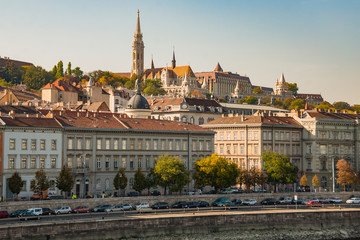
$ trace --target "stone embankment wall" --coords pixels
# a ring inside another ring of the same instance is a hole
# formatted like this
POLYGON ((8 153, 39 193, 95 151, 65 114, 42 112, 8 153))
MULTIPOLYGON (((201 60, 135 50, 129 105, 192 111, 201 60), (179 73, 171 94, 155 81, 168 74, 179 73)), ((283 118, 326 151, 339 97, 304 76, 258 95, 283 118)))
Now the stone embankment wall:
POLYGON ((280 239, 297 239, 290 237, 300 233, 309 237, 303 239, 322 239, 320 233, 328 231, 335 231, 340 233, 346 229, 345 235, 347 239, 359 239, 360 235, 359 231, 360 215, 360 211, 356 210, 350 211, 333 210, 333 211, 276 212, 243 214, 237 213, 230 214, 228 213, 213 215, 192 215, 176 216, 170 217, 165 215, 156 217, 142 217, 107 219, 97 220, 93 219, 55 222, 47 222, 25 223, 20 225, 0 226, 0 233, 1 239, 36 239, 40 240, 45 239, 65 240, 70 239, 74 240, 81 239, 93 240, 98 239, 129 239, 133 238, 154 239, 184 239, 183 235, 187 239, 209 239, 207 236, 215 234, 215 239, 245 239, 240 235, 236 237, 235 233, 240 234, 244 233, 247 239, 275 239, 267 236, 267 232, 271 233, 275 236, 291 236, 280 239), (304 234, 309 232, 316 232, 312 236, 304 234), (223 237, 230 233, 232 238, 223 237), (261 238, 261 234, 266 238, 261 238))
POLYGON ((245 199, 252 198, 250 199, 255 199, 259 202, 266 198, 274 198, 278 199, 281 197, 288 196, 292 197, 296 194, 299 198, 324 197, 341 197, 344 203, 350 196, 355 195, 360 196, 360 192, 346 192, 330 193, 332 192, 318 193, 313 192, 309 193, 279 193, 273 194, 269 193, 237 194, 219 194, 209 195, 205 194, 201 195, 181 195, 159 196, 124 197, 109 198, 79 199, 51 200, 23 201, 1 202, 0 205, 0 210, 7 210, 8 212, 12 212, 16 210, 40 207, 43 208, 47 207, 53 209, 61 205, 69 206, 72 208, 83 205, 93 207, 102 204, 114 204, 129 203, 133 204, 144 201, 148 201, 150 205, 160 201, 168 202, 170 205, 178 201, 206 201, 211 203, 218 198, 223 197, 227 197, 231 200, 236 198, 245 199))

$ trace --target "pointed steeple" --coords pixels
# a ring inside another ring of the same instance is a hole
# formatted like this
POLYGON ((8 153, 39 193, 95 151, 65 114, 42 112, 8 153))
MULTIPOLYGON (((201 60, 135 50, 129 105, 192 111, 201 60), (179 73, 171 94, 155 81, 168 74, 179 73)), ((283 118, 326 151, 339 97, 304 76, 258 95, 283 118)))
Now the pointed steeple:
POLYGON ((304 109, 307 110, 309 110, 308 102, 306 101, 304 109))
POLYGON ((240 91, 239 86, 239 81, 237 81, 236 88, 235 86, 234 93, 235 95, 239 95, 239 89, 240 91))
POLYGON ((176 66, 175 53, 175 51, 173 48, 173 53, 172 66, 173 70, 176 66))
POLYGON ((218 62, 214 70, 216 72, 223 72, 223 70, 220 65, 219 62, 218 62))
POLYGON ((206 89, 207 88, 207 84, 206 77, 204 77, 203 82, 201 88, 206 89))
POLYGON ((137 14, 137 23, 136 30, 136 34, 141 34, 140 21, 139 13, 140 13, 138 9, 137 14))
POLYGON ((281 75, 280 82, 280 83, 285 84, 285 80, 283 72, 281 75))
POLYGON ((149 68, 154 69, 154 65, 153 58, 152 56, 151 63, 151 67, 149 68))
POLYGON ((187 74, 188 73, 185 73, 184 78, 182 84, 183 86, 187 86, 188 85, 187 74))

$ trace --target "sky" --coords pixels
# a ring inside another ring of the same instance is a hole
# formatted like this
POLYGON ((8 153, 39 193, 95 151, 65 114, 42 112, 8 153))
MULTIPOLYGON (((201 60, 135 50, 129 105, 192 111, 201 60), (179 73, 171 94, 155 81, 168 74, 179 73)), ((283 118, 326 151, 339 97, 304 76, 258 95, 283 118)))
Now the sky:
POLYGON ((145 68, 149 68, 152 57, 156 67, 171 66, 172 52, 175 48, 177 66, 190 65, 194 72, 212 71, 219 62, 224 70, 250 77, 252 84, 273 88, 283 72, 287 82, 297 82, 300 93, 321 93, 324 99, 332 103, 336 101, 345 101, 351 104, 360 104, 358 93, 360 86, 360 0, 185 0, 73 0, 56 1, 52 0, 0 0, 0 13, 2 17, 0 24, 0 56, 32 63, 49 71, 61 59, 66 67, 69 60, 73 67, 79 66, 85 72, 100 70, 115 72, 129 72, 131 68, 131 48, 136 25, 137 10, 140 9, 141 29, 145 46, 145 68))

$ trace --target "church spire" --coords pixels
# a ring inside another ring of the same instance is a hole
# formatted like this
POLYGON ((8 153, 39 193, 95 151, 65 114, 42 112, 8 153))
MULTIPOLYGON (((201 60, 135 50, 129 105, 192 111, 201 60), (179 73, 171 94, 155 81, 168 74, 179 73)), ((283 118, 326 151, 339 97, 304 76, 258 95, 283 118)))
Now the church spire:
POLYGON ((149 68, 154 69, 154 66, 153 57, 152 55, 151 62, 151 67, 149 68))
POLYGON ((138 9, 137 14, 137 23, 136 30, 136 34, 141 34, 140 21, 139 13, 140 13, 138 9))
POLYGON ((176 66, 175 53, 174 49, 173 48, 173 53, 172 66, 173 70, 176 66))

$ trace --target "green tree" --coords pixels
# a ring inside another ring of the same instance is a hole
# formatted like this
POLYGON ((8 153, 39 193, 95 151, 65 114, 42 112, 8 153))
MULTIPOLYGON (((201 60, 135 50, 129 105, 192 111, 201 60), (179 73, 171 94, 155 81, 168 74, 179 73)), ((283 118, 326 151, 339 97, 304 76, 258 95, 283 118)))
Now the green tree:
POLYGON ((100 70, 98 70, 88 73, 90 79, 91 78, 94 82, 94 83, 98 82, 103 75, 104 77, 104 72, 100 70))
POLYGON ((55 77, 56 77, 57 69, 57 65, 54 65, 53 69, 51 70, 51 74, 55 77))
POLYGON ((257 104, 258 100, 255 96, 247 96, 244 101, 246 102, 244 103, 251 104, 257 104))
POLYGON ((286 82, 286 84, 288 88, 289 91, 292 91, 293 95, 296 96, 298 91, 298 88, 297 83, 290 83, 286 82))
POLYGON ((353 184, 357 184, 359 181, 358 174, 354 170, 350 164, 344 159, 340 159, 336 164, 337 172, 337 180, 336 178, 337 183, 344 186, 344 191, 346 191, 346 185, 353 184))
POLYGON ((64 77, 63 62, 61 61, 59 61, 57 65, 57 71, 55 76, 57 79, 60 78, 64 77))
POLYGON ((158 175, 154 173, 154 169, 152 167, 146 177, 145 184, 146 184, 146 188, 148 191, 148 195, 150 195, 150 189, 157 186, 157 185, 159 181, 159 177, 158 175))
POLYGON ((17 171, 13 173, 9 180, 9 189, 14 195, 15 193, 17 197, 23 186, 24 182, 23 182, 21 177, 17 171))
POLYGON ((8 82, 4 79, 0 77, 0 86, 11 87, 15 85, 10 82, 8 82))
POLYGON ((146 189, 146 178, 144 174, 141 170, 141 168, 138 168, 136 172, 134 177, 134 181, 132 187, 135 191, 139 192, 139 195, 141 195, 141 191, 145 189, 146 189))
POLYGON ((308 186, 308 180, 306 174, 304 174, 300 179, 300 186, 308 186))
POLYGON ((131 79, 130 79, 127 81, 126 82, 124 86, 129 89, 135 89, 135 84, 136 78, 135 80, 131 79))
POLYGON ((215 188, 216 192, 220 189, 232 186, 236 184, 239 174, 238 170, 237 165, 230 160, 219 156, 216 154, 211 154, 213 155, 201 159, 195 162, 196 179, 195 180, 196 184, 200 184, 209 185, 215 188))
POLYGON ((31 66, 26 69, 26 71, 24 75, 24 84, 25 82, 27 88, 29 89, 38 90, 42 88, 45 85, 50 82, 53 82, 54 78, 52 74, 48 72, 41 67, 40 66, 34 67, 35 66, 31 66))
POLYGON ((292 165, 290 162, 289 158, 285 155, 279 154, 275 152, 266 151, 262 155, 263 160, 264 164, 264 169, 269 178, 269 182, 275 184, 284 184, 295 183, 297 179, 298 168, 292 165))
POLYGON ((113 182, 114 188, 118 190, 120 193, 120 188, 122 191, 126 188, 128 180, 125 174, 125 170, 122 166, 118 171, 114 178, 113 182))
POLYGON ((74 179, 73 175, 70 171, 66 166, 63 166, 60 172, 58 177, 56 179, 56 184, 57 188, 66 193, 68 193, 72 190, 74 183, 74 179))
POLYGON ((83 71, 79 68, 81 67, 76 67, 76 68, 72 70, 72 73, 76 78, 77 76, 80 80, 83 76, 83 71))
POLYGON ((297 99, 293 101, 290 106, 289 109, 303 109, 305 108, 306 100, 304 99, 297 99))
POLYGON ((290 107, 290 106, 294 100, 293 98, 286 98, 283 102, 283 106, 285 109, 289 109, 290 107))
POLYGON ((156 96, 158 95, 162 95, 166 94, 166 91, 162 88, 162 84, 160 79, 146 79, 145 82, 145 87, 143 90, 144 93, 148 95, 152 95, 156 96))
POLYGON ((238 99, 238 103, 241 104, 243 104, 244 100, 243 102, 243 99, 238 99))
POLYGON ((46 175, 45 171, 41 169, 42 170, 38 170, 35 174, 35 179, 31 180, 31 182, 30 187, 32 191, 39 194, 40 198, 41 200, 42 198, 42 192, 48 190, 50 186, 50 182, 47 176, 46 175))
POLYGON ((333 107, 329 102, 325 101, 321 102, 318 106, 317 104, 316 108, 324 110, 327 110, 333 108, 333 107))
POLYGON ((319 178, 318 178, 317 174, 315 174, 312 179, 312 184, 315 188, 316 189, 320 184, 319 178))
POLYGON ((66 73, 69 75, 73 74, 72 73, 71 66, 71 62, 69 62, 68 65, 66 73))
POLYGON ((360 112, 360 105, 354 104, 356 105, 353 105, 354 112, 355 111, 360 112))
POLYGON ((173 192, 180 191, 184 186, 190 182, 189 174, 190 174, 188 170, 186 170, 184 165, 179 158, 175 156, 171 156, 166 154, 161 156, 157 158, 156 163, 154 169, 154 173, 159 176, 159 185, 163 187, 165 196, 167 188, 173 192))
POLYGON ((276 98, 274 104, 274 106, 278 107, 282 107, 283 105, 283 103, 280 98, 276 98))
POLYGON ((335 109, 340 110, 351 110, 351 107, 350 106, 347 102, 341 101, 337 102, 333 102, 335 103, 333 105, 335 109))
POLYGON ((262 94, 263 92, 264 91, 260 88, 262 87, 255 87, 253 90, 253 94, 262 94))

